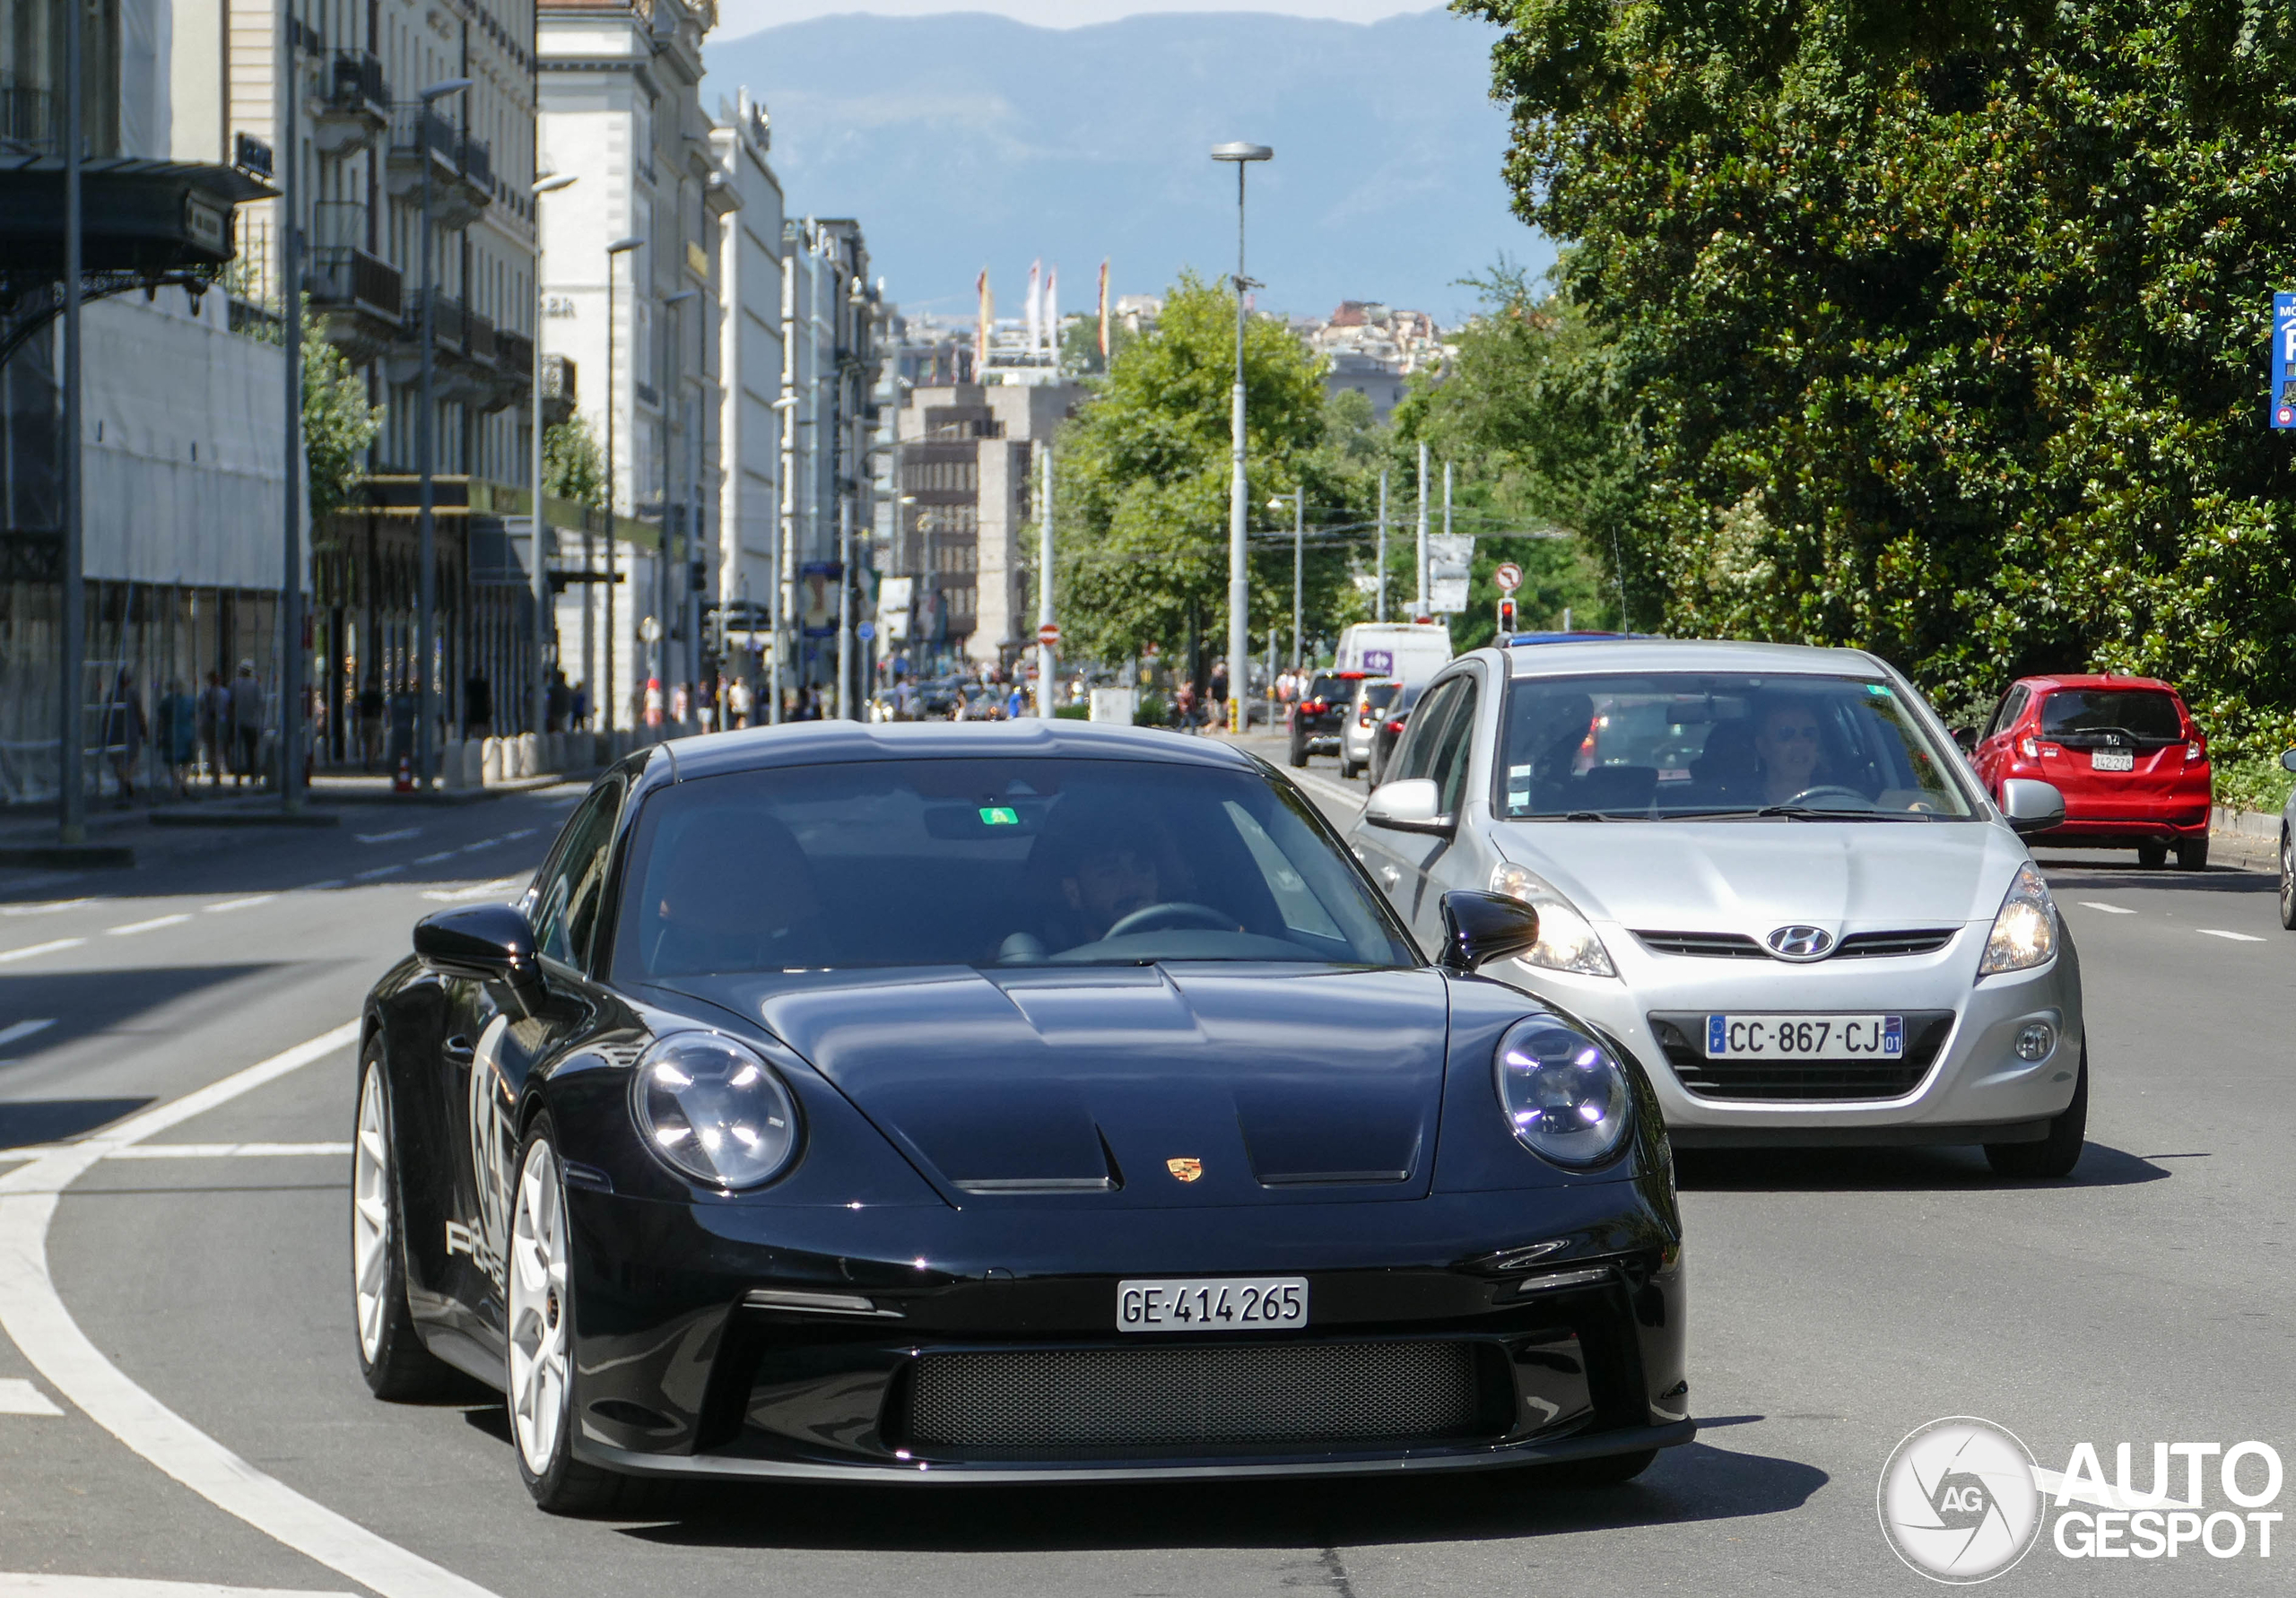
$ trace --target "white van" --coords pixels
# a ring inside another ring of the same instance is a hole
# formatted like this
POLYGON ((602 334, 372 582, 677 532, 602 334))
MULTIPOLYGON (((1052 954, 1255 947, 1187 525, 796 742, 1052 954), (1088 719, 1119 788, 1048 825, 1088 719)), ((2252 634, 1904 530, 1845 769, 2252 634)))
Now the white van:
POLYGON ((1440 622, 1357 623, 1345 629, 1337 646, 1334 671, 1343 673, 1361 673, 1368 677, 1391 679, 1407 686, 1423 684, 1452 659, 1453 654, 1448 626, 1440 622))

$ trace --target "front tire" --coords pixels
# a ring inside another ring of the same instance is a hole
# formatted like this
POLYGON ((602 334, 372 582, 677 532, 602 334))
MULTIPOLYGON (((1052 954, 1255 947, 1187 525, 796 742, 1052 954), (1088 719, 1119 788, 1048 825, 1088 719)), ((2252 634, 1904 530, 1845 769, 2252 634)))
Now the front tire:
POLYGON ((1344 755, 1340 759, 1339 772, 1342 781, 1352 781, 1364 769, 1361 763, 1352 761, 1344 755))
POLYGON ((604 1513, 634 1500, 642 1483, 575 1459, 570 1249, 563 1178, 550 1119, 538 1117, 521 1148, 515 1186, 507 1285, 509 1332, 505 1392, 513 1442, 522 1479, 539 1507, 552 1515, 584 1515, 604 1513))
POLYGON ((2164 866, 2168 856, 2168 847, 2165 842, 2154 839, 2143 841, 2137 847, 2137 856, 2140 866, 2146 870, 2159 870, 2164 866))
POLYGON ((2280 876, 2278 895, 2281 923, 2284 929, 2296 930, 2296 841, 2287 830, 2283 829, 2280 846, 2280 876))
POLYGON ((428 1351, 412 1320, 405 1290, 404 1230, 396 1170, 396 1150, 387 1083, 379 1054, 370 1052, 362 1061, 354 1136, 352 1220, 352 1253, 354 1323, 361 1374, 376 1397, 391 1403, 419 1403, 448 1397, 467 1385, 465 1377, 428 1351))
POLYGON ((2176 847, 2177 869, 2190 872, 2205 871, 2209 855, 2209 838, 2205 833, 2196 837, 2179 838, 2176 847))
POLYGON ((2084 1147, 2089 1085, 2084 1047, 2073 1099, 2066 1110, 2050 1121, 2048 1134, 2039 1142, 1984 1145, 1987 1162, 1997 1175, 2020 1179, 2056 1179, 2069 1176, 2079 1161, 2084 1147))
POLYGON ((1295 731, 1290 741, 1289 763, 1292 769, 1303 769, 1308 765, 1309 758, 1306 740, 1295 731))

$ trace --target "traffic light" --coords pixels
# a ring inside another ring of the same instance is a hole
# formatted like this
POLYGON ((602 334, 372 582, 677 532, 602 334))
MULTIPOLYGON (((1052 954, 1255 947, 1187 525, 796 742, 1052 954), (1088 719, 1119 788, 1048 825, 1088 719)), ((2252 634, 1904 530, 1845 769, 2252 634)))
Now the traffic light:
POLYGON ((1502 638, 1511 635, 1518 630, 1518 608, 1515 597, 1510 595, 1500 596, 1497 603, 1497 632, 1502 638))

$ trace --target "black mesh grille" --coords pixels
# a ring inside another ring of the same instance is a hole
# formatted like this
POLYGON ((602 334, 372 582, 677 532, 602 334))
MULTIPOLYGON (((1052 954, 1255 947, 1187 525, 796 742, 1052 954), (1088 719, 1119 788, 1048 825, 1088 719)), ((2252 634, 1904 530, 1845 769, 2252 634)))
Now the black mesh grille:
POLYGON ((1639 931, 1634 935, 1654 952, 1670 955, 1761 960, 1769 958, 1766 951, 1751 937, 1733 933, 1639 931))
POLYGON ((1457 1342, 1042 1350, 927 1355, 917 1359, 909 1390, 907 1429, 915 1444, 1013 1453, 1194 1445, 1363 1443, 1469 1434, 1477 1428, 1478 1390, 1471 1346, 1457 1342))
POLYGON ((1710 1060, 1692 1041, 1704 1030, 1703 1015, 1650 1015, 1652 1029, 1680 1083, 1692 1094, 1706 1099, 1789 1101, 1850 1101, 1896 1099, 1911 1092, 1926 1075, 1952 1028, 1952 1012, 1905 1013, 1906 1048, 1897 1059, 1710 1060))
MULTIPOLYGON (((1755 960, 1773 958, 1754 938, 1743 934, 1710 932, 1637 931, 1634 936, 1654 953, 1679 956, 1755 960)), ((1956 934, 1952 927, 1854 933, 1843 936, 1831 958, 1866 958, 1914 955, 1933 952, 1946 946, 1956 934)))
POLYGON ((1834 958, 1910 956, 1933 952, 1944 947, 1956 935, 1953 927, 1850 934, 1842 938, 1834 958))

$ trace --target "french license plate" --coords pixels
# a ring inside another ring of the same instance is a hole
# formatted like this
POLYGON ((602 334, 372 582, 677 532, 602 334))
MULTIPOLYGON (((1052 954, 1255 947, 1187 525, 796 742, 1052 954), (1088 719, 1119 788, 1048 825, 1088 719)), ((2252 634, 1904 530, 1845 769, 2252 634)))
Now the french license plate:
POLYGON ((1827 1015, 1713 1013, 1707 1017, 1706 1055, 1709 1059, 1895 1059, 1903 1055, 1904 1032, 1901 1016, 1883 1014, 1832 1014, 1827 1015))
POLYGON ((1118 1282, 1117 1324, 1119 1332, 1230 1331, 1296 1329, 1307 1325, 1309 1287, 1306 1278, 1128 1280, 1118 1282))
POLYGON ((2128 772, 2133 770, 2134 751, 2124 750, 2100 750, 2092 751, 2091 755, 2092 769, 2101 771, 2128 772))

